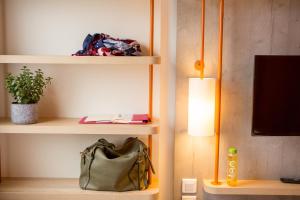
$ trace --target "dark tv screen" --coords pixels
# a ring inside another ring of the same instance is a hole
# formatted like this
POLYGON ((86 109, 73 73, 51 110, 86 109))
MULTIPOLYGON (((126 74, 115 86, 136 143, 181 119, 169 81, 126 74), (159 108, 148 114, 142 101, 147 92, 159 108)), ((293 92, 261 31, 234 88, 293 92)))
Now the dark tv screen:
POLYGON ((253 102, 253 110, 252 131, 252 135, 271 136, 300 136, 300 56, 266 56, 260 55, 255 57, 254 87, 253 102))

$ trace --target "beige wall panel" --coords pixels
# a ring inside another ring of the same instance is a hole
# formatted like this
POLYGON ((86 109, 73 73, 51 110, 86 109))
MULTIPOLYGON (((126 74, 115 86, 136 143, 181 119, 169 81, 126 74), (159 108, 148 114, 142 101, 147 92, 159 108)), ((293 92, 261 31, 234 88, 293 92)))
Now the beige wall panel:
POLYGON ((288 43, 289 37, 288 39, 289 27, 289 23, 290 11, 289 13, 290 7, 290 0, 275 0, 272 5, 272 22, 273 28, 271 38, 272 36, 272 46, 271 50, 273 54, 287 54, 288 52, 288 43))
POLYGON ((174 180, 174 172, 173 168, 174 164, 174 145, 175 111, 175 95, 176 51, 176 18, 177 20, 176 11, 177 0, 160 0, 161 9, 161 49, 162 63, 159 69, 160 73, 160 124, 159 147, 159 173, 160 177, 159 184, 160 191, 159 196, 159 200, 174 200, 173 184, 174 180))
POLYGON ((299 35, 300 31, 300 11, 299 13, 300 1, 298 0, 290 0, 290 5, 289 24, 288 42, 289 48, 289 53, 292 54, 299 54, 300 48, 300 39, 299 35))

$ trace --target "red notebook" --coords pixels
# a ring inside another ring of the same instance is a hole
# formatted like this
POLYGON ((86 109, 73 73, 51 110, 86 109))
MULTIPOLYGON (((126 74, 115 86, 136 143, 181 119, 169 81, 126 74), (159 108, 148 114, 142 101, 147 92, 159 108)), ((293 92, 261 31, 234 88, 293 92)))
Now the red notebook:
POLYGON ((150 122, 149 118, 147 114, 142 114, 124 115, 120 114, 118 115, 104 115, 95 117, 91 117, 87 116, 81 118, 79 122, 81 124, 145 124, 149 122, 150 122))

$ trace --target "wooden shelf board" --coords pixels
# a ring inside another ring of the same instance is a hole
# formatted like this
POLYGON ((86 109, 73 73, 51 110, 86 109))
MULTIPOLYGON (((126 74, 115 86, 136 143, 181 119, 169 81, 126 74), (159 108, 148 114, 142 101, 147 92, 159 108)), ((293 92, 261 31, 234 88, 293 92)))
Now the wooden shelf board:
POLYGON ((79 124, 79 118, 43 118, 39 120, 39 123, 30 125, 16 125, 10 122, 10 119, 4 118, 0 118, 0 134, 62 134, 88 134, 111 135, 136 135, 134 136, 142 135, 146 135, 157 134, 159 128, 158 123, 140 124, 136 125, 128 124, 79 124))
POLYGON ((294 184, 285 184, 278 180, 239 180, 238 182, 238 186, 234 187, 231 187, 227 185, 225 181, 221 181, 222 185, 215 185, 211 184, 212 180, 207 180, 207 179, 203 181, 204 185, 204 190, 208 193, 218 195, 279 195, 279 196, 283 195, 300 196, 300 185, 294 184))
POLYGON ((83 190, 79 188, 79 183, 78 179, 19 179, 5 178, 0 185, 0 199, 11 200, 77 200, 131 200, 135 199, 144 200, 157 200, 159 190, 157 187, 157 181, 154 181, 152 185, 149 189, 142 191, 116 192, 104 192, 83 190))
POLYGON ((111 65, 129 65, 156 64, 160 64, 160 56, 52 56, 32 55, 0 55, 0 64, 7 64, 11 63, 12 64, 90 64, 111 65))

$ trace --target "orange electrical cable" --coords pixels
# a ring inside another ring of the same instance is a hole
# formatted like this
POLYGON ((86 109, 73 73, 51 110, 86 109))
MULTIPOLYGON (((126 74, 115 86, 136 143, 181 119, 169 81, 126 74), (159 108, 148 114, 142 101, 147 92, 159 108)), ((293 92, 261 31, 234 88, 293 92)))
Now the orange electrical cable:
MULTIPOLYGON (((150 0, 150 30, 149 49, 149 56, 153 56, 154 54, 154 0, 150 0)), ((152 120, 153 116, 153 64, 150 64, 149 67, 149 106, 148 115, 150 120, 152 120)), ((149 135, 148 138, 149 153, 149 157, 152 161, 152 135, 149 135)), ((152 180, 152 174, 150 169, 148 173, 149 184, 151 184, 152 180)))
MULTIPOLYGON (((150 0, 150 31, 149 48, 149 56, 153 56, 154 54, 154 0, 150 0)), ((153 116, 153 64, 150 64, 149 67, 149 107, 148 111, 149 117, 151 120, 153 116)))
POLYGON ((217 78, 216 91, 216 95, 215 124, 216 139, 215 150, 215 164, 214 177, 213 184, 218 185, 219 183, 219 162, 220 142, 220 136, 221 116, 221 100, 222 74, 223 54, 223 33, 224 13, 224 0, 220 0, 220 4, 219 25, 219 42, 218 59, 217 78))
POLYGON ((204 70, 205 64, 204 60, 205 46, 205 0, 202 0, 202 13, 201 17, 202 31, 202 37, 201 35, 202 39, 201 49, 200 56, 201 54, 200 61, 200 78, 204 78, 204 70))

